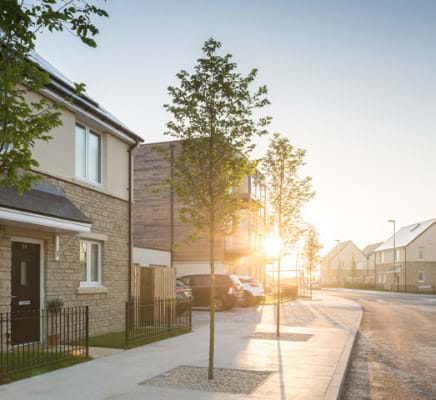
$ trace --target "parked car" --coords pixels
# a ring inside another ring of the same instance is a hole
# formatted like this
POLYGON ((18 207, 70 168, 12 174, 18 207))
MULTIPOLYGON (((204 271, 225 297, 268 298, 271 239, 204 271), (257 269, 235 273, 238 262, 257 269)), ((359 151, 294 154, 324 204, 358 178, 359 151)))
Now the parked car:
MULTIPOLYGON (((215 274, 216 279, 215 283, 215 297, 214 302, 216 311, 220 311, 233 308, 240 300, 243 295, 243 289, 241 283, 235 274, 215 274)), ((183 283, 191 288, 192 292, 194 306, 210 306, 210 298, 211 276, 210 274, 194 274, 192 275, 187 275, 180 278, 183 283)))
POLYGON ((240 275, 238 277, 242 285, 244 291, 243 296, 242 302, 244 306, 249 306, 258 304, 265 300, 265 293, 263 285, 259 280, 250 276, 246 275, 240 275))
POLYGON ((188 304, 188 300, 192 298, 192 290, 181 281, 182 280, 177 279, 176 282, 176 314, 180 314, 187 310, 188 304))

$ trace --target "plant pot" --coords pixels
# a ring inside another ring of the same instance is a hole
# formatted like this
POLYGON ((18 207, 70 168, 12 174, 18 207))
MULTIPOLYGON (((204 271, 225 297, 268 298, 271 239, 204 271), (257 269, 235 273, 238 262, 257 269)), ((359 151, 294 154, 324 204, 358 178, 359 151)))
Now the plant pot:
POLYGON ((60 336, 59 334, 55 334, 53 335, 49 335, 48 338, 48 344, 51 346, 56 346, 60 344, 60 336))

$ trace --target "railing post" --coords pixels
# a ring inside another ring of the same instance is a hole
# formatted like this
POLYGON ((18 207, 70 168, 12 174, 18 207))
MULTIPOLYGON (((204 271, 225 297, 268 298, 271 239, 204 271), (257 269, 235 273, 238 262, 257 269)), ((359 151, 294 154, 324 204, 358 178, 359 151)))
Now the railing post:
POLYGON ((189 315, 189 331, 192 331, 192 297, 190 297, 189 300, 188 308, 189 310, 188 309, 189 315))
POLYGON ((167 328, 168 334, 171 330, 171 321, 172 303, 172 299, 170 298, 165 298, 164 301, 166 305, 165 308, 166 310, 165 315, 166 313, 167 323, 167 328))
POLYGON ((128 348, 129 340, 128 334, 129 332, 129 302, 127 301, 125 305, 125 346, 126 350, 128 348))
POLYGON ((86 336, 85 340, 86 350, 86 355, 88 358, 89 354, 89 306, 86 306, 86 333, 85 331, 86 336))

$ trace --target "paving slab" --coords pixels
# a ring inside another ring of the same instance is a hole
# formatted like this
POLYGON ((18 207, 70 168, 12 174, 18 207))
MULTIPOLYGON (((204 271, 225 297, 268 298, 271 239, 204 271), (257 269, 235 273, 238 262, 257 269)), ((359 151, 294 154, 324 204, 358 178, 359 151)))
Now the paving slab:
POLYGON ((360 305, 354 302, 317 292, 312 300, 300 300, 281 305, 281 331, 286 333, 311 335, 307 341, 274 340, 251 337, 256 332, 275 333, 275 306, 263 306, 247 309, 237 309, 217 314, 216 323, 216 348, 215 367, 220 368, 273 371, 272 375, 251 394, 220 393, 145 385, 139 384, 172 369, 183 365, 205 367, 208 360, 208 312, 196 311, 193 316, 194 332, 137 348, 117 353, 88 362, 6 385, 0 386, 0 398, 11 400, 32 399, 57 400, 90 399, 94 400, 125 399, 176 399, 180 400, 223 399, 263 399, 311 399, 337 399, 339 394, 362 313, 360 305))

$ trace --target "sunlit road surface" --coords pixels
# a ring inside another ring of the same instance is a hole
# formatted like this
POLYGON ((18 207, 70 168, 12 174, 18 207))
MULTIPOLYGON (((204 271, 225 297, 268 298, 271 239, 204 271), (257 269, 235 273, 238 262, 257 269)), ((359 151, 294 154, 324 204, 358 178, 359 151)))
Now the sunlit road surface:
POLYGON ((322 291, 325 293, 350 299, 360 302, 363 308, 363 317, 357 342, 352 357, 351 367, 347 376, 344 391, 343 399, 349 400, 372 399, 405 399, 409 400, 436 399, 436 296, 342 289, 322 291))

